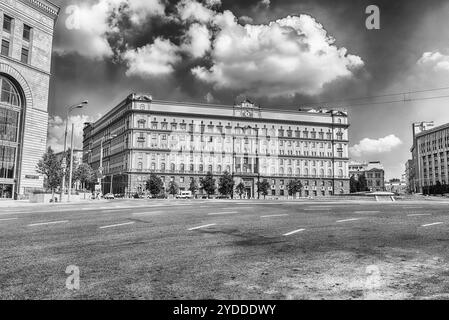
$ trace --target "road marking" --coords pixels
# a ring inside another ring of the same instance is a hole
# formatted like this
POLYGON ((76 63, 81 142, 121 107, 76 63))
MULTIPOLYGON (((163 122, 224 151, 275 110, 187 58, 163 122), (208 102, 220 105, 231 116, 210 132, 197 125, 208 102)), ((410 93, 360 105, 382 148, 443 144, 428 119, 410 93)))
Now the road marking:
POLYGON ((327 210, 331 210, 331 208, 329 207, 321 207, 317 208, 306 208, 302 210, 309 211, 314 211, 327 210))
POLYGON ((191 231, 203 228, 206 228, 211 226, 215 226, 216 225, 214 222, 213 224, 209 224, 196 227, 194 227, 187 230, 190 231, 191 231))
POLYGON ((431 214, 411 214, 407 215, 408 217, 423 216, 431 216, 431 214))
POLYGON ((269 215, 261 216, 261 218, 266 218, 275 217, 279 217, 288 216, 288 214, 278 214, 276 215, 269 215))
POLYGON ((282 235, 284 236, 288 236, 301 232, 305 231, 305 229, 300 229, 296 230, 289 232, 285 234, 282 235))
POLYGON ((358 214, 371 213, 380 213, 380 211, 355 211, 354 213, 358 214))
POLYGON ((315 205, 317 206, 312 206, 308 208, 331 208, 331 206, 325 205, 327 206, 321 205, 315 205))
POLYGON ((431 226, 443 224, 443 222, 437 222, 433 223, 422 225, 422 227, 426 227, 431 226))
POLYGON ((347 219, 335 221, 338 223, 347 222, 360 220, 360 218, 350 218, 352 219, 347 219))
POLYGON ((3 219, 0 219, 0 221, 7 221, 16 220, 19 218, 7 218, 3 219))
POLYGON ((101 228, 99 229, 103 229, 116 227, 128 225, 134 224, 136 222, 129 222, 125 223, 112 225, 99 227, 101 228))
POLYGON ((235 211, 230 211, 228 212, 222 212, 210 213, 207 215, 222 215, 231 214, 235 214, 239 212, 235 211))
POLYGON ((31 227, 38 226, 49 225, 60 224, 70 222, 66 220, 64 221, 57 221, 45 222, 30 224, 27 226, 31 227))
POLYGON ((163 213, 163 211, 156 211, 154 212, 147 212, 133 213, 133 215, 141 216, 142 215, 158 215, 163 213))

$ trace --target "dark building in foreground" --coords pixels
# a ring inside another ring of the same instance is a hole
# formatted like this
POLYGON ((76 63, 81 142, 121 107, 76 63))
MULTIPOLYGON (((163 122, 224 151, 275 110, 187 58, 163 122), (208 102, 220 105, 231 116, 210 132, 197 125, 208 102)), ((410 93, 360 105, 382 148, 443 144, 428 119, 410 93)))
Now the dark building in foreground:
POLYGON ((299 111, 263 109, 247 100, 234 106, 158 101, 147 95, 132 94, 96 122, 86 124, 84 130, 84 160, 97 170, 102 162, 104 178, 102 182, 102 192, 124 193, 128 195, 144 191, 146 182, 151 172, 161 176, 167 185, 170 180, 175 180, 182 190, 188 190, 191 181, 211 172, 218 177, 226 171, 234 175, 236 183, 243 182, 246 188, 246 197, 257 197, 257 181, 267 180, 270 185, 270 196, 288 196, 287 185, 291 179, 300 179, 304 187, 300 196, 324 196, 349 192, 348 149, 348 118, 345 112, 333 110, 309 110, 299 111))

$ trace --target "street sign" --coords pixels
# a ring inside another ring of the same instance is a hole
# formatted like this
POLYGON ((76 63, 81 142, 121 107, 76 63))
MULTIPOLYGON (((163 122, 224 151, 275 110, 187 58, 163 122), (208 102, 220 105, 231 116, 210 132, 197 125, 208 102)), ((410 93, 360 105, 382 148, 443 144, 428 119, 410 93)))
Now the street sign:
POLYGON ((61 163, 62 169, 66 169, 67 167, 67 162, 65 156, 62 160, 62 165, 61 163))

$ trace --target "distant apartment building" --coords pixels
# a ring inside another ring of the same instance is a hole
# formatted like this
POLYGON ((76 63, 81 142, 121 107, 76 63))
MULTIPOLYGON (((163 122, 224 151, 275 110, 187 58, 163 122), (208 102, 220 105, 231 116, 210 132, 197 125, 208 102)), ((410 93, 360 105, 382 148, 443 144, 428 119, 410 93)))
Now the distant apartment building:
POLYGON ((367 186, 370 191, 385 191, 385 180, 384 182, 385 173, 384 168, 380 161, 372 161, 370 162, 349 162, 349 173, 350 177, 354 176, 358 180, 361 175, 364 175, 367 181, 367 186))
POLYGON ((0 101, 0 199, 8 199, 24 197, 35 189, 42 189, 44 177, 36 173, 36 165, 45 152, 47 139, 48 115, 48 100, 53 37, 55 22, 59 12, 59 8, 47 0, 0 0, 0 86, 1 90, 0 101))
POLYGON ((408 192, 408 185, 406 181, 405 180, 397 179, 392 179, 387 182, 385 182, 385 191, 394 193, 399 194, 404 194, 408 192))
MULTIPOLYGON (((74 164, 73 168, 75 168, 79 165, 83 163, 83 150, 81 149, 75 149, 74 147, 73 154, 74 164)), ((55 154, 58 159, 62 160, 62 159, 64 152, 60 152, 55 154)), ((68 153, 69 150, 66 152, 70 159, 70 157, 68 153)))
POLYGON ((437 127, 433 127, 427 123, 413 124, 413 145, 411 149, 412 154, 413 174, 413 184, 415 187, 415 191, 421 193, 424 188, 434 186, 439 182, 442 184, 449 184, 449 124, 445 124, 437 127))
POLYGON ((346 112, 335 110, 306 110, 298 111, 262 108, 247 100, 235 105, 220 105, 159 101, 148 95, 131 94, 96 122, 86 124, 84 130, 84 161, 97 170, 102 162, 103 181, 102 190, 111 190, 111 181, 113 192, 129 195, 144 191, 146 181, 151 173, 158 174, 168 186, 168 181, 175 181, 182 190, 188 190, 191 180, 197 180, 209 171, 217 178, 226 171, 234 176, 235 183, 243 182, 247 198, 258 196, 257 181, 267 180, 270 185, 269 196, 288 196, 287 183, 293 179, 299 179, 303 185, 302 196, 324 196, 349 192, 348 149, 348 118, 346 112))
POLYGON ((404 179, 407 185, 407 192, 412 193, 416 192, 415 179, 415 174, 414 163, 412 159, 410 159, 406 161, 405 166, 405 170, 404 179))

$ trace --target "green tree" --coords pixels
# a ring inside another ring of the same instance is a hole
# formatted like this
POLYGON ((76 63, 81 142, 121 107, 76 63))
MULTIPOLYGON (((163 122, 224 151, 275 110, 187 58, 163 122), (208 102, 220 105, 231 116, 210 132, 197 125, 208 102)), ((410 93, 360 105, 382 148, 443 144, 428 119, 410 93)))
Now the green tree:
POLYGON ((192 178, 190 182, 189 188, 189 192, 190 190, 194 198, 199 188, 196 179, 192 178))
POLYGON ((354 175, 353 174, 350 178, 350 193, 354 193, 358 192, 358 182, 354 175))
POLYGON ((146 183, 146 188, 150 193, 151 195, 156 196, 160 195, 164 188, 162 179, 158 176, 156 174, 152 173, 146 183))
POLYGON ((172 195, 173 195, 173 197, 178 193, 179 189, 178 185, 177 184, 173 179, 172 182, 171 180, 167 189, 167 192, 172 195))
POLYGON ((216 187, 215 180, 211 172, 208 172, 206 176, 201 178, 200 179, 201 187, 207 194, 209 199, 210 195, 216 194, 215 193, 216 187))
POLYGON ((51 147, 48 147, 47 152, 43 156, 36 166, 36 171, 39 173, 44 175, 47 179, 46 184, 47 188, 51 190, 52 194, 52 199, 54 200, 55 189, 61 186, 63 172, 61 162, 55 154, 51 147))
POLYGON ((291 195, 292 195, 296 197, 296 194, 301 191, 302 187, 303 187, 301 181, 297 179, 289 181, 288 186, 287 184, 287 188, 290 196, 291 195))
POLYGON ((78 166, 74 172, 74 179, 75 181, 79 181, 81 183, 81 187, 85 190, 87 185, 91 184, 95 179, 95 173, 94 171, 89 164, 83 163, 78 166))
POLYGON ((242 196, 245 192, 246 188, 244 184, 242 183, 244 182, 240 182, 236 187, 237 194, 238 194, 241 199, 242 197, 242 196))
POLYGON ((259 181, 257 184, 257 187, 259 191, 264 197, 265 200, 265 198, 269 192, 270 186, 269 182, 265 179, 263 181, 259 181))
POLYGON ((225 171, 223 175, 219 178, 219 185, 218 190, 220 194, 227 196, 232 194, 234 190, 234 185, 235 183, 232 176, 226 171, 225 171))
POLYGON ((360 192, 368 191, 369 189, 367 184, 367 180, 365 175, 363 174, 361 175, 360 175, 357 181, 357 191, 360 192))

